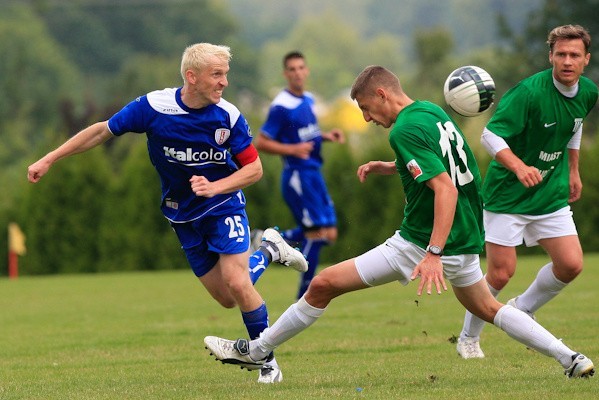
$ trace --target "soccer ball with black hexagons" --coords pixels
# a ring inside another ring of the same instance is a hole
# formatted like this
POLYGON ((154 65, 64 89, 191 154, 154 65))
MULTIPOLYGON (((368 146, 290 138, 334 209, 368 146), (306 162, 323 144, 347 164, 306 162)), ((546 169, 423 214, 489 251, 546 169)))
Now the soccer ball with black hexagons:
POLYGON ((491 107, 494 101, 495 93, 495 84, 491 75, 481 68, 476 66, 462 66, 451 72, 447 78, 444 85, 444 96, 447 103, 456 113, 468 117, 478 116, 491 107))

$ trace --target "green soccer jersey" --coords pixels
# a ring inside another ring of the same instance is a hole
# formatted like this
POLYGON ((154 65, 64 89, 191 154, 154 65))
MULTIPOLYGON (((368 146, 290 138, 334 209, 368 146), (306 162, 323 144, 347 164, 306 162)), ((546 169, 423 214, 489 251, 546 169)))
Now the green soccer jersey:
POLYGON ((416 101, 401 111, 389 135, 389 141, 396 155, 396 166, 403 185, 406 198, 403 221, 400 230, 401 236, 423 248, 427 246, 433 229, 434 211, 434 193, 424 182, 446 171, 458 189, 458 197, 453 225, 444 249, 444 255, 477 254, 481 252, 484 240, 484 234, 482 218, 482 201, 480 193, 481 180, 479 170, 475 159, 459 128, 439 106, 426 101, 416 101))
POLYGON ((567 145, 573 135, 581 126, 583 120, 597 102, 598 92, 596 85, 585 77, 580 77, 578 94, 574 97, 569 98, 561 94, 555 86, 552 77, 552 70, 548 69, 533 75, 523 80, 505 94, 499 103, 496 111, 487 125, 487 129, 505 140, 514 154, 526 164, 538 168, 543 179, 541 183, 528 189, 519 182, 515 174, 508 170, 495 160, 491 161, 483 186, 484 209, 498 213, 540 215, 550 213, 567 206, 569 194, 569 170, 567 145))

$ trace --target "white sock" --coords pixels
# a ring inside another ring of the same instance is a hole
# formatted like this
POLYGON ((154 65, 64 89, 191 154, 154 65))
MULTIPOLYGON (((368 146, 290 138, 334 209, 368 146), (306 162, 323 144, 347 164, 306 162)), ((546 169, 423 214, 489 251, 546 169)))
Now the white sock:
POLYGON ((555 358, 565 369, 571 364, 572 356, 576 353, 563 344, 560 340, 527 315, 526 313, 508 305, 504 305, 497 313, 494 319, 494 325, 506 332, 509 336, 530 348, 532 348, 543 354, 555 358))
POLYGON ((263 365, 267 365, 275 368, 280 369, 280 368, 275 358, 273 357, 272 359, 264 363, 266 364, 263 365))
MULTIPOLYGON (((485 321, 476 316, 467 310, 465 314, 463 328, 460 334, 460 338, 463 339, 467 337, 472 337, 478 340, 480 339, 480 335, 485 325, 485 321)), ((485 276, 485 281, 493 296, 494 296, 496 299, 500 291, 492 287, 486 280, 486 274, 485 276)))
POLYGON ((529 313, 534 313, 542 306, 559 294, 561 290, 567 286, 567 284, 557 279, 552 271, 553 263, 548 263, 540 269, 535 279, 525 292, 517 297, 517 305, 519 309, 529 313))
POLYGON ((268 328, 261 333, 259 338, 250 342, 250 352, 251 358, 257 360, 262 359, 272 352, 277 346, 288 340, 313 324, 324 312, 327 308, 321 309, 314 307, 307 303, 303 296, 296 303, 292 305, 268 328))

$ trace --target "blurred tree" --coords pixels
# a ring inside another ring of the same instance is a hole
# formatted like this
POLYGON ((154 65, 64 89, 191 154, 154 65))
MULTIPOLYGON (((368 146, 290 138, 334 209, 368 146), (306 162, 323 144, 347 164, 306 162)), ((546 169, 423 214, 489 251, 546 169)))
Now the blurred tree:
MULTIPOLYGON (((66 49, 72 61, 89 77, 94 77, 87 82, 101 103, 107 102, 111 93, 106 91, 106 87, 112 87, 110 83, 115 71, 119 71, 130 58, 142 55, 172 60, 178 63, 185 47, 196 42, 208 42, 232 46, 235 66, 248 71, 255 71, 256 58, 254 53, 241 50, 246 47, 237 35, 237 25, 231 14, 221 3, 208 0, 146 1, 130 0, 108 1, 84 0, 76 3, 50 0, 35 2, 37 11, 46 23, 51 33, 66 49)), ((242 88, 255 89, 255 76, 240 74, 229 94, 234 94, 242 88)), ((179 72, 177 67, 173 72, 179 72)))
POLYGON ((83 156, 77 156, 57 164, 51 170, 39 183, 30 186, 20 206, 24 217, 22 227, 27 237, 28 254, 23 259, 23 272, 31 274, 96 272, 99 255, 99 243, 102 239, 99 230, 106 206, 116 204, 108 195, 113 178, 105 153, 105 148, 101 147, 88 152, 83 156))
MULTIPOLYGON (((16 220, 21 223, 18 208, 26 186, 25 169, 33 154, 51 140, 62 127, 62 105, 78 95, 75 89, 80 81, 77 70, 70 65, 59 45, 50 37, 41 20, 34 15, 28 7, 17 3, 0 6, 0 94, 0 140, 3 144, 0 148, 0 180, 2 188, 0 198, 0 243, 5 243, 6 223, 16 220)), ((5 265, 6 255, 6 246, 0 249, 1 265, 5 265)))
POLYGON ((454 46, 453 40, 450 32, 443 28, 439 28, 423 31, 418 31, 415 35, 414 39, 415 43, 416 59, 418 68, 415 79, 415 84, 417 93, 413 94, 419 98, 425 98, 437 104, 442 105, 444 101, 442 89, 447 76, 452 70, 449 66, 449 57, 453 50, 454 46))
POLYGON ((4 167, 25 156, 46 140, 44 133, 61 128, 61 105, 67 100, 77 96, 75 89, 80 82, 77 70, 70 65, 61 48, 49 35, 42 22, 27 7, 17 6, 3 7, 0 16, 0 87, 0 139, 3 145, 0 151, 0 166, 4 167))
POLYGON ((597 206, 599 202, 599 156, 599 145, 596 140, 594 143, 581 147, 580 164, 581 177, 584 184, 581 199, 571 205, 576 223, 578 232, 582 246, 585 251, 599 251, 599 235, 596 233, 599 226, 599 210, 597 206))
MULTIPOLYGON (((128 154, 113 185, 99 196, 105 197, 106 208, 99 226, 99 248, 98 271, 149 270, 181 268, 187 268, 187 261, 174 232, 160 210, 160 180, 148 157, 145 136, 129 134, 134 137, 132 144, 126 144, 128 154)), ((120 142, 113 145, 119 146, 120 142)))
POLYGON ((277 87, 281 87, 285 84, 282 75, 282 58, 288 51, 299 50, 305 54, 311 73, 309 80, 309 90, 329 100, 337 96, 351 85, 356 75, 366 66, 375 63, 380 63, 393 70, 399 69, 404 65, 405 59, 402 55, 402 44, 399 38, 385 34, 368 39, 361 39, 356 30, 341 19, 337 14, 330 12, 321 15, 306 17, 297 23, 287 36, 279 40, 274 40, 265 45, 261 59, 262 81, 266 92, 277 87))

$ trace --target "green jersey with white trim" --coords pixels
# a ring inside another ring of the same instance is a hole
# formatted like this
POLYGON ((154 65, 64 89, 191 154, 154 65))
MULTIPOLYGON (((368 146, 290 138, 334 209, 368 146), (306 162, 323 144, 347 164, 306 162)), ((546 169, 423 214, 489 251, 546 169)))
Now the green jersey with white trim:
POLYGON ((487 124, 487 129, 504 139, 512 151, 517 156, 527 165, 535 167, 539 170, 543 179, 538 185, 528 188, 521 184, 516 175, 494 160, 490 163, 483 185, 484 209, 498 213, 541 215, 551 213, 568 205, 569 191, 569 172, 567 144, 598 100, 598 87, 586 77, 580 77, 578 92, 573 98, 569 98, 560 93, 554 85, 551 68, 535 74, 523 80, 505 93, 498 105, 496 111, 487 124))
POLYGON ((401 110, 389 135, 390 144, 396 155, 396 164, 404 189, 406 200, 400 234, 403 238, 414 243, 423 248, 427 247, 433 229, 434 211, 434 193, 424 182, 446 171, 459 191, 453 224, 444 249, 444 255, 479 254, 482 250, 484 239, 484 232, 482 218, 481 177, 476 161, 462 133, 452 119, 439 106, 427 101, 417 101, 401 110))

